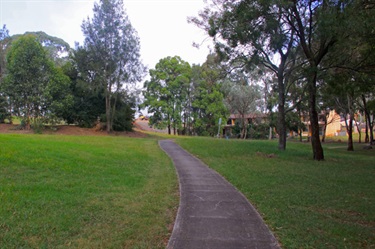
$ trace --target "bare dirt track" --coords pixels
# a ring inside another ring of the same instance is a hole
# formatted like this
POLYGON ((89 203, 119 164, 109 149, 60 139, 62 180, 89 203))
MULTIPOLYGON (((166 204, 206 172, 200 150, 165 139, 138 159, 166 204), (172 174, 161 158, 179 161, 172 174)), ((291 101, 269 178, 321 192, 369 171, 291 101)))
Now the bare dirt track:
POLYGON ((143 120, 137 119, 134 123, 135 130, 139 130, 146 131, 162 133, 168 133, 167 129, 162 130, 153 128, 149 126, 149 124, 148 120, 143 120))

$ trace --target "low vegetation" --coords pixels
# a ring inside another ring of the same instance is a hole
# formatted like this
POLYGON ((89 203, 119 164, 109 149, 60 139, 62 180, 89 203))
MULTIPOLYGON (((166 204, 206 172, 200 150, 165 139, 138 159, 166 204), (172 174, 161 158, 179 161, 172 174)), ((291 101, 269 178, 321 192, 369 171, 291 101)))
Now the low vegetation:
MULTIPOLYGON (((157 139, 149 137, 143 139, 118 137, 0 134, 0 165, 0 244, 10 248, 164 248, 168 240, 178 204, 177 178, 171 160, 158 148, 157 139)), ((326 159, 323 163, 311 160, 310 143, 289 142, 287 151, 277 151, 277 141, 230 140, 195 137, 173 137, 182 146, 221 174, 241 191, 259 211, 284 248, 373 248, 375 244, 375 190, 373 186, 375 150, 362 150, 358 143, 355 152, 347 152, 345 143, 325 143, 326 159)))
POLYGON ((358 144, 355 152, 346 152, 346 143, 325 143, 326 159, 323 163, 312 160, 310 143, 289 143, 287 151, 282 152, 275 150, 277 143, 268 141, 249 141, 197 138, 178 138, 177 142, 182 146, 221 174, 241 191, 259 211, 284 248, 375 248, 375 192, 374 185, 375 167, 374 163, 375 155, 375 150, 362 150, 358 144))
POLYGON ((0 244, 2 248, 165 248, 173 222, 178 204, 178 186, 175 171, 170 160, 159 148, 155 139, 140 139, 117 137, 27 135, 1 134, 0 139, 0 244))

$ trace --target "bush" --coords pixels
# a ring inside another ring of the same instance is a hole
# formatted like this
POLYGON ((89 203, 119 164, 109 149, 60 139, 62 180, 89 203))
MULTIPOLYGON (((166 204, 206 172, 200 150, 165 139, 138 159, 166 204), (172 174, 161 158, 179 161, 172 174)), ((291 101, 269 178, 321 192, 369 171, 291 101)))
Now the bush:
POLYGON ((42 118, 34 118, 32 121, 31 127, 33 130, 35 134, 42 134, 44 129, 44 119, 42 118))

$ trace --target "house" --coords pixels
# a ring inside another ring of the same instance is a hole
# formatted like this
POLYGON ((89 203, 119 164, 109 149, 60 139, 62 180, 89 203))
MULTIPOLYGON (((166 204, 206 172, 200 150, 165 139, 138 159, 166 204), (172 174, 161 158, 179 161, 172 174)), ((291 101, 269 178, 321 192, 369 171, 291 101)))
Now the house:
MULTIPOLYGON (((328 115, 327 120, 326 137, 335 136, 346 136, 347 134, 347 129, 345 121, 345 118, 336 113, 335 110, 331 110, 328 115)), ((353 133, 359 133, 358 127, 359 128, 361 132, 365 132, 366 125, 365 122, 362 122, 360 114, 355 114, 355 120, 353 123, 353 133)), ((350 122, 348 118, 347 123, 350 122)))
POLYGON ((224 125, 223 130, 223 135, 226 136, 230 136, 233 134, 232 129, 235 127, 236 123, 241 123, 243 118, 245 119, 245 124, 249 124, 258 123, 256 124, 264 123, 268 120, 268 115, 263 113, 252 113, 250 114, 245 114, 242 118, 242 115, 238 114, 230 114, 229 118, 227 119, 227 123, 224 125))

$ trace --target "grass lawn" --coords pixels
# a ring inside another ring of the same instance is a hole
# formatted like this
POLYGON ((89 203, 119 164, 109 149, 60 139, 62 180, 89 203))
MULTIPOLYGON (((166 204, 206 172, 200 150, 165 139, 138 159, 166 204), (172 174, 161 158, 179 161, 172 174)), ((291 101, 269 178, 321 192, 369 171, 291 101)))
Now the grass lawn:
POLYGON ((320 162, 312 161, 311 144, 291 142, 287 144, 287 149, 284 153, 277 150, 277 141, 251 141, 197 138, 176 138, 178 143, 218 172, 245 194, 262 215, 266 222, 278 238, 283 248, 375 248, 375 150, 362 150, 361 145, 357 145, 355 152, 346 152, 346 143, 328 143, 324 145, 326 161, 320 162))
POLYGON ((156 139, 141 139, 118 137, 27 135, 0 135, 0 248, 165 248, 178 204, 178 186, 175 170, 170 160, 159 148, 156 139))

